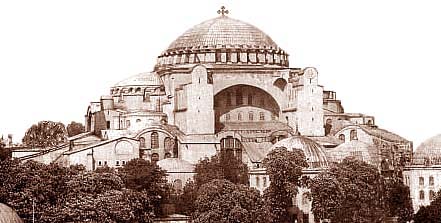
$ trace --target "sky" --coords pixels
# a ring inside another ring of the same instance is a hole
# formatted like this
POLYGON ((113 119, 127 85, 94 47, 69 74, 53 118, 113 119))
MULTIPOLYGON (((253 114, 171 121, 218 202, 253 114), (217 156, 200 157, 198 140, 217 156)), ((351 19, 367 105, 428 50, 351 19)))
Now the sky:
POLYGON ((217 16, 217 11, 223 4, 230 12, 230 17, 252 24, 267 33, 279 46, 290 54, 290 67, 317 67, 319 74, 319 82, 327 90, 335 90, 346 112, 362 113, 375 116, 377 125, 413 141, 415 147, 428 138, 441 133, 441 105, 439 101, 441 77, 440 59, 441 55, 440 3, 435 0, 388 0, 352 1, 348 0, 268 1, 234 0, 189 0, 185 1, 173 0, 152 1, 140 0, 117 1, 111 0, 38 0, 22 0, 6 1, 0 0, 0 93, 1 97, 0 134, 13 133, 14 141, 19 142, 27 129, 33 124, 43 120, 61 121, 67 125, 72 121, 83 122, 87 107, 91 101, 98 101, 101 95, 109 94, 110 87, 119 81, 135 74, 152 70, 157 56, 185 31, 195 25, 217 16))

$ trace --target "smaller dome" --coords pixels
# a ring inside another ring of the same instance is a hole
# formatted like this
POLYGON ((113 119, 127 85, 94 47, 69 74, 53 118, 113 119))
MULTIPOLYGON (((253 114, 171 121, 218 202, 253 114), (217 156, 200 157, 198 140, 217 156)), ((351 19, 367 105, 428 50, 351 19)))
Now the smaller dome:
POLYGON ((441 134, 435 136, 428 139, 419 145, 415 151, 412 162, 414 164, 433 164, 440 165, 441 163, 441 134))
POLYGON ((194 166, 194 165, 184 160, 177 158, 167 158, 157 162, 158 166, 162 168, 161 169, 165 170, 170 173, 170 172, 179 173, 185 172, 190 173, 194 172, 195 167, 194 166))
POLYGON ((310 168, 327 167, 328 163, 327 159, 322 147, 316 142, 306 137, 297 135, 284 139, 276 143, 272 146, 271 150, 278 148, 286 148, 291 151, 294 149, 299 149, 303 151, 307 160, 307 162, 310 168))
POLYGON ((0 203, 0 223, 23 223, 23 221, 22 220, 14 210, 8 206, 2 203, 0 203))
POLYGON ((366 143, 356 140, 351 140, 353 141, 346 142, 334 148, 327 150, 326 152, 328 156, 328 161, 338 163, 347 157, 353 157, 359 160, 364 161, 370 164, 378 166, 380 162, 379 163, 379 158, 378 151, 375 147, 366 143))
POLYGON ((161 79, 157 73, 153 72, 146 72, 144 73, 139 73, 121 81, 114 85, 114 87, 118 87, 137 86, 162 86, 163 84, 162 80, 161 79))

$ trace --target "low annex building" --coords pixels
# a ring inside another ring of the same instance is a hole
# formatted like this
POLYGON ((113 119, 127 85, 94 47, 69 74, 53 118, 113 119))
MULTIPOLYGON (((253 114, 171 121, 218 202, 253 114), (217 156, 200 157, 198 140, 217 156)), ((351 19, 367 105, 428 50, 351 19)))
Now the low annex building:
MULTIPOLYGON (((56 162, 66 165, 84 164, 90 171, 102 166, 119 167, 134 158, 141 158, 155 162, 169 172, 169 181, 179 188, 194 175, 194 165, 202 158, 224 152, 231 153, 250 167, 250 185, 262 191, 270 184, 261 162, 272 149, 279 147, 303 149, 310 165, 304 173, 313 176, 333 162, 337 162, 346 156, 355 156, 376 164, 381 168, 401 168, 410 159, 412 152, 412 142, 376 126, 374 117, 356 113, 345 113, 341 102, 334 91, 327 90, 319 84, 317 68, 309 67, 302 68, 290 67, 289 54, 280 47, 265 33, 252 25, 229 17, 223 9, 219 16, 196 25, 181 35, 158 57, 154 70, 134 75, 110 87, 109 95, 102 96, 98 101, 91 102, 85 114, 86 133, 69 138, 69 142, 65 145, 21 158, 56 162)), ((296 199, 298 207, 298 217, 313 223, 313 217, 310 213, 311 203, 302 189, 296 199)))

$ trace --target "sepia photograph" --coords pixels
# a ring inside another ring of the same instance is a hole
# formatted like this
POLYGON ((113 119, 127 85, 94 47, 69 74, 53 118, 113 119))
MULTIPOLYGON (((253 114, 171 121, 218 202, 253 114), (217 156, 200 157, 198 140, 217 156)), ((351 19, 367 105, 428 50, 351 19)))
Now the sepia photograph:
POLYGON ((284 1, 218 0, 108 1, 0 0, 0 73, 1 77, 0 154, 0 223, 59 223, 70 222, 143 223, 412 223, 441 222, 441 118, 440 113, 441 54, 440 3, 434 0, 349 1, 341 0, 284 1))

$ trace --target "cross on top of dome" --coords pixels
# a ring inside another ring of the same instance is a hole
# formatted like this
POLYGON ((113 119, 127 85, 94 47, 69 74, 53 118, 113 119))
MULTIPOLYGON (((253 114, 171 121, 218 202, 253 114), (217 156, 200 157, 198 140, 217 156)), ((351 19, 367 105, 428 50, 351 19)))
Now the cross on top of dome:
POLYGON ((225 15, 230 13, 228 12, 230 11, 226 10, 225 6, 221 6, 221 9, 217 11, 217 13, 223 15, 221 16, 225 16, 225 15))

